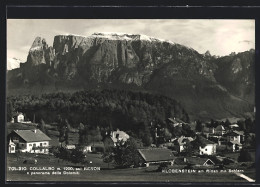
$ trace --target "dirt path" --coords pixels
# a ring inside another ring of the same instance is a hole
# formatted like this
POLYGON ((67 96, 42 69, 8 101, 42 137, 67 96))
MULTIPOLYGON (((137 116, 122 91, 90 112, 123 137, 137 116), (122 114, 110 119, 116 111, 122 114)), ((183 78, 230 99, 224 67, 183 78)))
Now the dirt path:
POLYGON ((239 173, 235 173, 236 175, 247 180, 249 182, 254 182, 256 181, 252 179, 243 174, 239 173))

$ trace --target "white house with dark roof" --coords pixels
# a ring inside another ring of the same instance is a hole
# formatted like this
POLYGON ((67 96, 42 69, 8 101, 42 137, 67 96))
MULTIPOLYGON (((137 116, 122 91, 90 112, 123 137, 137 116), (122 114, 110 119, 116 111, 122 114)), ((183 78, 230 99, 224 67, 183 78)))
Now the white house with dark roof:
POLYGON ((234 131, 236 130, 232 131, 228 133, 225 135, 227 138, 227 142, 233 141, 241 143, 242 140, 243 142, 244 138, 244 132, 242 131, 234 131))
POLYGON ((192 137, 188 137, 182 136, 180 137, 175 141, 178 147, 178 152, 180 152, 184 151, 186 143, 188 140, 190 142, 194 140, 192 137))
POLYGON ((242 144, 237 141, 232 141, 232 140, 227 143, 227 144, 230 149, 234 152, 239 151, 242 149, 242 144))
POLYGON ((33 130, 15 130, 11 132, 8 136, 9 141, 13 142, 15 145, 16 152, 17 151, 32 153, 39 153, 48 154, 49 152, 49 142, 51 139, 39 129, 35 129, 33 130))
POLYGON ((178 165, 187 165, 189 164, 193 166, 206 167, 214 166, 215 164, 211 159, 207 158, 197 157, 194 156, 190 157, 179 157, 175 159, 174 163, 178 165))
POLYGON ((19 123, 25 122, 24 121, 24 116, 20 111, 19 113, 15 113, 13 116, 12 122, 19 123))
POLYGON ((105 147, 109 147, 113 146, 112 147, 117 145, 118 142, 123 142, 123 143, 127 141, 130 137, 128 134, 123 131, 120 131, 118 128, 116 131, 112 131, 111 134, 104 139, 104 143, 105 147))
POLYGON ((118 128, 117 131, 115 131, 111 132, 111 138, 115 144, 117 141, 124 141, 124 142, 128 140, 129 139, 129 135, 123 131, 120 131, 118 128))
POLYGON ((217 144, 211 141, 206 139, 207 138, 201 138, 201 142, 206 146, 199 146, 199 154, 202 155, 212 155, 216 154, 216 148, 217 144))
POLYGON ((205 166, 209 167, 210 166, 214 166, 215 164, 212 160, 208 158, 192 157, 188 157, 187 160, 187 162, 191 164, 192 165, 202 167, 200 166, 205 166))

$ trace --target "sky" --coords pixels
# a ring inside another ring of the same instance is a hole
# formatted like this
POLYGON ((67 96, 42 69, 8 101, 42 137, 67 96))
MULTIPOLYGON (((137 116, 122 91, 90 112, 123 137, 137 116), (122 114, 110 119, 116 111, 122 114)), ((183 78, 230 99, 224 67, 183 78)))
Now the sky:
POLYGON ((250 49, 255 48, 255 20, 226 20, 205 19, 201 20, 191 19, 7 19, 7 58, 17 58, 26 61, 29 50, 35 38, 38 36, 45 38, 49 46, 53 46, 53 40, 55 35, 70 34, 74 34, 88 36, 96 32, 116 32, 134 34, 142 34, 161 39, 169 40, 192 48, 196 50, 200 53, 205 53, 208 49, 212 55, 223 56, 228 55, 232 52, 242 52, 250 49))

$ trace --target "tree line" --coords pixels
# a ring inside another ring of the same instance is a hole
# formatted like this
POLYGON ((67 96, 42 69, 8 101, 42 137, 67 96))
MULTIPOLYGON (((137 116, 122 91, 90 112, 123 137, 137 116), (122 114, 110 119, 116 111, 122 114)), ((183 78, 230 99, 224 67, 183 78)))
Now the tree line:
POLYGON ((84 142, 88 142, 85 137, 86 132, 91 133, 95 131, 97 127, 103 128, 110 127, 113 129, 119 128, 120 130, 129 131, 138 137, 144 138, 148 134, 148 140, 150 136, 149 127, 152 120, 156 123, 166 127, 166 119, 170 117, 175 117, 180 119, 185 122, 189 122, 189 117, 187 113, 183 108, 180 103, 175 100, 165 96, 148 93, 122 90, 110 90, 106 89, 101 91, 94 90, 90 91, 81 91, 73 93, 63 93, 63 92, 38 95, 32 95, 10 96, 7 99, 7 116, 9 121, 15 111, 23 112, 30 121, 33 117, 39 123, 43 118, 46 123, 51 123, 56 122, 63 125, 59 125, 60 138, 66 138, 67 128, 68 124, 73 128, 80 129, 80 141, 84 142), (83 126, 79 124, 85 124, 83 126))

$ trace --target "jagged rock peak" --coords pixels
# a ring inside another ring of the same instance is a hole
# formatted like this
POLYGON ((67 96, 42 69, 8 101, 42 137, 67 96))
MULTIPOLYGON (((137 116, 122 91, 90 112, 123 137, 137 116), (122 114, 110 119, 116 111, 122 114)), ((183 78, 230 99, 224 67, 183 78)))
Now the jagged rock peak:
POLYGON ((34 41, 30 49, 30 51, 40 50, 42 49, 46 49, 48 48, 48 44, 47 44, 45 39, 41 37, 37 36, 34 41))

